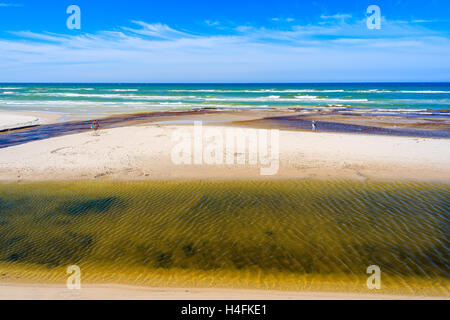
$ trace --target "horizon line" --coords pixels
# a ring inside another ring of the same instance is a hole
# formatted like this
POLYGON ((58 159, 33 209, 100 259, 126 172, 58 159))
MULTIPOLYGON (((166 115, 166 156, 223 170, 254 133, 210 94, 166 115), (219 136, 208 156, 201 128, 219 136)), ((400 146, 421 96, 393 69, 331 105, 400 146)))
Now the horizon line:
POLYGON ((392 84, 396 83, 419 84, 450 84, 450 80, 448 81, 354 81, 346 82, 348 81, 338 82, 294 82, 4 82, 0 81, 0 84, 4 85, 7 84, 119 84, 123 85, 134 84, 132 85, 139 84, 143 85, 150 84, 154 85, 181 84, 188 84, 211 85, 241 84, 306 84, 392 84))

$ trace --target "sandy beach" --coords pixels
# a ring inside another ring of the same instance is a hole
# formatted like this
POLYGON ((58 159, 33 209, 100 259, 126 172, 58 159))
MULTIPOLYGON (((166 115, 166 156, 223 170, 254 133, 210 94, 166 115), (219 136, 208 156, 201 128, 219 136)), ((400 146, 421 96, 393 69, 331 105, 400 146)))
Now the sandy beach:
POLYGON ((33 111, 10 111, 0 110, 0 131, 16 130, 21 129, 42 125, 54 123, 66 119, 79 119, 76 117, 67 117, 61 114, 48 112, 45 113, 40 111, 39 112, 33 111))
POLYGON ((4 131, 13 129, 17 129, 30 127, 35 126, 42 124, 42 120, 41 119, 37 117, 21 115, 11 114, 1 114, 0 131, 4 131))
POLYGON ((413 300, 421 300, 450 299, 447 297, 437 297, 402 295, 370 294, 354 293, 322 292, 305 292, 262 290, 231 289, 209 288, 155 288, 131 286, 110 284, 106 285, 90 285, 82 286, 80 290, 70 290, 61 285, 48 285, 0 284, 0 300, 97 300, 101 299, 114 300, 222 300, 413 300))
MULTIPOLYGON (((0 180, 56 180, 79 179, 186 179, 253 178, 261 177, 258 165, 176 165, 171 159, 171 151, 176 144, 172 139, 172 135, 181 128, 189 133, 193 125, 147 124, 100 130, 97 134, 86 132, 52 138, 0 149, 0 180)), ((450 140, 408 137, 338 133, 307 132, 287 130, 280 130, 279 139, 279 170, 268 178, 337 178, 375 179, 418 179, 447 181, 450 177, 450 140)), ((229 127, 223 125, 213 125, 207 127, 223 132, 229 127)))

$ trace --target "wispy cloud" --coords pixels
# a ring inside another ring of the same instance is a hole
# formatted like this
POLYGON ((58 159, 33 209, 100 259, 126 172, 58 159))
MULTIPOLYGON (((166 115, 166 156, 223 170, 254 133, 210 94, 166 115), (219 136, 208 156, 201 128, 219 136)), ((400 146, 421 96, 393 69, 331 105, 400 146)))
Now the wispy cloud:
POLYGON ((165 39, 171 39, 187 37, 192 37, 193 35, 173 29, 167 25, 159 23, 151 24, 146 23, 141 21, 131 21, 135 24, 141 27, 140 29, 135 29, 127 27, 122 27, 122 29, 134 33, 146 36, 165 39))
POLYGON ((207 24, 209 26, 216 26, 220 25, 220 22, 219 21, 205 20, 205 24, 207 24))
POLYGON ((323 15, 322 13, 321 18, 321 19, 332 20, 339 20, 343 21, 352 18, 352 15, 348 14, 343 14, 327 15, 323 15))
POLYGON ((20 4, 4 3, 0 3, 0 7, 21 7, 24 5, 20 4))
POLYGON ((293 18, 283 18, 275 17, 271 19, 272 21, 279 22, 292 22, 296 20, 293 18))
POLYGON ((447 37, 417 25, 383 20, 382 29, 377 33, 367 30, 364 21, 348 22, 342 17, 327 18, 327 25, 296 24, 287 27, 274 29, 249 25, 229 29, 229 34, 203 34, 183 30, 160 23, 150 23, 133 20, 132 25, 98 32, 73 35, 25 31, 13 32, 15 39, 0 39, 0 81, 304 81, 341 81, 426 80, 450 74, 450 63, 448 57, 450 42, 447 37))

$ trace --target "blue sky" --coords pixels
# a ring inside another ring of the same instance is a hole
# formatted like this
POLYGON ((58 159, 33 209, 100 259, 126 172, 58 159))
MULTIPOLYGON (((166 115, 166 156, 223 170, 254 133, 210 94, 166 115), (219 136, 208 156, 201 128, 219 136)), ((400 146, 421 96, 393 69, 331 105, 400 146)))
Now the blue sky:
POLYGON ((270 1, 224 1, 173 1, 111 0, 107 1, 63 0, 0 0, 0 82, 330 82, 375 81, 450 81, 450 4, 448 0, 326 1, 322 0, 270 1), (369 30, 366 25, 367 7, 374 4, 380 7, 382 16, 381 29, 369 30), (77 4, 81 9, 81 30, 69 30, 66 25, 68 5, 77 4))

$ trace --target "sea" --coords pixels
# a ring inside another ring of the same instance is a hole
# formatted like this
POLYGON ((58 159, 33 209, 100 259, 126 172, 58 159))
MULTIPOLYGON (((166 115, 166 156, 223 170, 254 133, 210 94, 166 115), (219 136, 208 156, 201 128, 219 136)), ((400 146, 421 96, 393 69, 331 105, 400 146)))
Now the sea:
POLYGON ((0 110, 19 111, 37 111, 73 114, 102 115, 158 111, 185 110, 208 108, 224 109, 245 108, 309 109, 313 108, 362 109, 366 112, 389 114, 417 114, 421 115, 438 114, 448 115, 450 108, 450 83, 327 83, 275 84, 139 84, 94 84, 90 83, 78 84, 48 84, 2 83, 0 87, 0 110))

